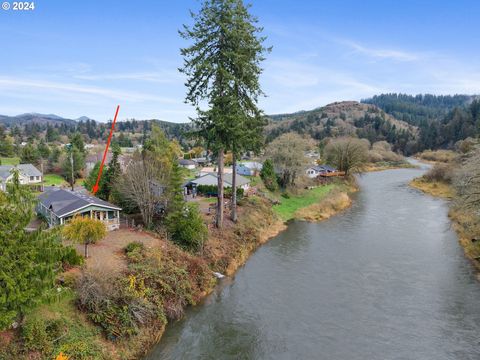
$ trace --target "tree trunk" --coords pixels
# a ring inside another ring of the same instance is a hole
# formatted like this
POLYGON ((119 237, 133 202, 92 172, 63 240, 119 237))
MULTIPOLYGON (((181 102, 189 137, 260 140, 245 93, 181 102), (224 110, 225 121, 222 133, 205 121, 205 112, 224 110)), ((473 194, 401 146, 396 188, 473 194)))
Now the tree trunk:
POLYGON ((231 219, 233 222, 237 222, 237 194, 236 173, 236 153, 232 151, 232 192, 231 213, 231 219))
POLYGON ((224 160, 224 151, 222 147, 218 152, 218 168, 217 172, 218 184, 217 209, 216 214, 216 228, 222 228, 223 224, 224 208, 223 210, 224 189, 223 182, 224 160))
POLYGON ((87 242, 83 245, 85 245, 85 258, 88 258, 88 243, 87 242))

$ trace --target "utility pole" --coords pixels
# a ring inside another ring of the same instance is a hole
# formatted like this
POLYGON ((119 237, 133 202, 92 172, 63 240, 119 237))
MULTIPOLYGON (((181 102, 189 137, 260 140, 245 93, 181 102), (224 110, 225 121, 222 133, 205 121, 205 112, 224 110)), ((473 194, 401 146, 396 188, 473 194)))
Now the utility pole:
POLYGON ((73 146, 70 142, 69 144, 66 144, 66 148, 70 155, 71 173, 71 190, 74 191, 74 170, 73 151, 73 146))

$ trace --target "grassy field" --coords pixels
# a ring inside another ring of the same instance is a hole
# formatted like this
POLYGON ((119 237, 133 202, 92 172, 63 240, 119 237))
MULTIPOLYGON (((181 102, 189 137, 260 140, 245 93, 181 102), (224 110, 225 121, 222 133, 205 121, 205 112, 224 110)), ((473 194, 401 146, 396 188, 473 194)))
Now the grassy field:
POLYGON ((66 184, 66 180, 65 182, 64 178, 57 174, 47 174, 45 175, 44 176, 44 185, 48 186, 52 186, 53 185, 57 186, 61 185, 66 184))
POLYGON ((273 206, 273 210, 285 221, 293 218, 296 211, 300 209, 314 204, 318 202, 322 199, 333 189, 338 186, 333 184, 322 186, 309 190, 307 190, 299 196, 291 196, 289 199, 281 197, 281 204, 273 206))
POLYGON ((20 158, 16 157, 0 157, 1 165, 18 165, 20 161, 20 158))

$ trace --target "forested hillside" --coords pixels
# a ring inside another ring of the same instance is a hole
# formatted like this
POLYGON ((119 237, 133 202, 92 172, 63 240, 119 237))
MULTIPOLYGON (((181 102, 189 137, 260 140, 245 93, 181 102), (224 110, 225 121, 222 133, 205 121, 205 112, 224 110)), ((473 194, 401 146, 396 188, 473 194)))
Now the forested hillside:
POLYGON ((362 100, 363 103, 370 104, 377 106, 387 113, 393 116, 419 128, 419 134, 417 146, 417 151, 421 151, 425 149, 448 148, 453 148, 457 141, 470 137, 477 137, 480 133, 480 101, 478 96, 466 95, 442 95, 438 96, 429 94, 412 96, 413 95, 397 94, 380 94, 370 99, 362 100))
POLYGON ((351 101, 328 104, 327 106, 309 111, 303 111, 291 114, 287 114, 270 116, 270 122, 266 129, 268 142, 282 134, 293 131, 302 134, 306 134, 315 139, 322 139, 327 137, 354 136, 367 139, 372 142, 385 140, 392 144, 395 151, 401 151, 410 154, 415 146, 417 131, 416 127, 396 119, 373 105, 351 101))
MULTIPOLYGON (((14 116, 10 116, 0 115, 0 127, 6 130, 14 138, 15 142, 29 142, 44 138, 46 142, 60 141, 64 140, 74 133, 78 132, 84 136, 84 140, 88 143, 94 140, 103 141, 107 138, 111 125, 111 120, 105 123, 96 121, 84 116, 75 120, 64 118, 54 115, 46 115, 33 113, 14 116)), ((132 143, 140 142, 145 133, 150 131, 152 122, 156 122, 170 139, 175 138, 181 142, 185 141, 185 133, 190 129, 190 125, 185 123, 175 123, 159 120, 146 120, 126 119, 128 120, 118 121, 116 125, 116 131, 114 135, 114 141, 118 142, 120 146, 132 146, 132 143)))

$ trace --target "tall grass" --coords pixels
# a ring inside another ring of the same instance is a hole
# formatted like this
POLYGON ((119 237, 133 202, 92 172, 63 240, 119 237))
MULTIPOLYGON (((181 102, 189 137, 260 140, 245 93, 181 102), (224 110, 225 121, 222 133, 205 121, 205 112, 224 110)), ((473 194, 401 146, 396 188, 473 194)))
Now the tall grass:
POLYGON ((273 210, 285 221, 289 220, 293 218, 296 211, 302 208, 309 206, 318 202, 322 199, 332 190, 339 186, 335 184, 330 184, 322 186, 309 190, 307 190, 299 195, 281 199, 281 204, 273 206, 273 210))

